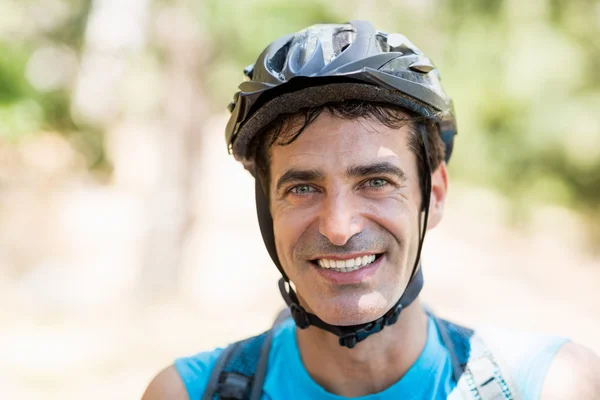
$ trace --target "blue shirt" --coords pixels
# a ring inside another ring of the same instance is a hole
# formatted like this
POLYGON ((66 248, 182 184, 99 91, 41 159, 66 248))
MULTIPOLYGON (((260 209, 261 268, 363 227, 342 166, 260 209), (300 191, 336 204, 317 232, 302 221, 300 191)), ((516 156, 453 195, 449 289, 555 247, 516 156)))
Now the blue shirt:
MULTIPOLYGON (((267 374, 263 388, 263 399, 305 399, 342 400, 346 398, 328 392, 312 379, 302 363, 296 340, 296 329, 293 320, 289 319, 276 328, 270 353, 267 374)), ((452 378, 450 355, 442 343, 439 333, 434 322, 430 319, 428 325, 428 336, 424 349, 415 363, 400 380, 382 392, 361 397, 354 399, 365 400, 403 399, 410 400, 444 400, 457 385, 452 378)), ((501 332, 488 332, 484 337, 494 348, 502 351, 502 356, 511 369, 512 376, 523 395, 524 399, 539 399, 544 376, 555 353, 566 340, 560 338, 503 331, 501 332)), ((218 349, 189 357, 177 359, 174 364, 192 400, 200 400, 209 378, 211 370, 223 349, 218 349)))

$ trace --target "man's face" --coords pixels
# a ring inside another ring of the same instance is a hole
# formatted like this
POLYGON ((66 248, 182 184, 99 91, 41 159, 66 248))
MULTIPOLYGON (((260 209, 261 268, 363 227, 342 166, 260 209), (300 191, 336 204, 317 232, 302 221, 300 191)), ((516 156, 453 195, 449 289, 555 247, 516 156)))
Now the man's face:
POLYGON ((407 285, 415 261, 419 238, 419 213, 421 201, 416 157, 408 147, 409 126, 394 130, 376 121, 363 119, 348 120, 331 117, 328 113, 323 113, 293 143, 283 146, 274 145, 271 149, 270 178, 270 204, 278 256, 286 273, 294 284, 303 305, 329 324, 350 325, 368 322, 381 316, 397 302, 407 285))

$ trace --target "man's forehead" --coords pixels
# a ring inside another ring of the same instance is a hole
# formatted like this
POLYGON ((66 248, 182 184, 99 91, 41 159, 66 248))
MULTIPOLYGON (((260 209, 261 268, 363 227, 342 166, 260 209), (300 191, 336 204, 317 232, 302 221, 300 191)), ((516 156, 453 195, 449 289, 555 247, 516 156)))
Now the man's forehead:
POLYGON ((312 159, 319 161, 330 158, 337 158, 344 156, 359 160, 363 159, 387 157, 400 157, 408 151, 408 139, 409 127, 391 128, 376 121, 364 120, 345 120, 337 118, 324 118, 316 121, 308 127, 290 143, 282 144, 275 143, 271 148, 271 161, 287 164, 312 159))

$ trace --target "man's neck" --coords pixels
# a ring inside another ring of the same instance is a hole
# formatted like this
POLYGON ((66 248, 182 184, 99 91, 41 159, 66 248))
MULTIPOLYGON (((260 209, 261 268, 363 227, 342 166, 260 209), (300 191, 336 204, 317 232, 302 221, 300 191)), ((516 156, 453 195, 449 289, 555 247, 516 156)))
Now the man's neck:
POLYGON ((397 323, 387 327, 380 332, 371 336, 351 349, 340 346, 335 335, 314 327, 303 330, 296 329, 299 349, 303 363, 310 376, 320 385, 331 393, 348 397, 357 397, 380 392, 391 386, 402 378, 419 357, 427 340, 427 318, 417 298, 410 306, 403 310, 397 323))

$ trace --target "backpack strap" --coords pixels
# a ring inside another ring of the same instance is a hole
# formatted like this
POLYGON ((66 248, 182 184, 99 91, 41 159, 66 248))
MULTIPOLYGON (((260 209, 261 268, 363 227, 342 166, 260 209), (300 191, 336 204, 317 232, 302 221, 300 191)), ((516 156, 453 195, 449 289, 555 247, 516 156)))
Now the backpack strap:
POLYGON ((212 371, 206 388, 203 395, 202 400, 260 400, 267 369, 269 356, 273 335, 273 329, 290 316, 289 310, 286 306, 279 314, 275 321, 273 328, 259 335, 234 343, 227 347, 219 357, 212 371))
POLYGON ((489 347, 478 333, 472 330, 436 317, 429 312, 430 316, 434 319, 443 342, 448 349, 451 356, 454 380, 457 384, 457 389, 450 394, 449 400, 522 400, 522 396, 512 381, 510 371, 505 365, 498 354, 493 354, 489 347))
POLYGON ((259 371, 259 366, 265 363, 260 359, 266 350, 267 355, 272 337, 272 332, 270 330, 259 335, 231 344, 226 349, 217 360, 204 393, 202 400, 224 399, 231 400, 249 400, 254 393, 253 388, 257 372, 261 372, 264 376, 264 372, 259 371))

